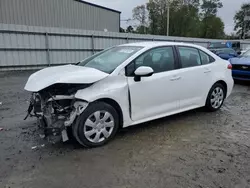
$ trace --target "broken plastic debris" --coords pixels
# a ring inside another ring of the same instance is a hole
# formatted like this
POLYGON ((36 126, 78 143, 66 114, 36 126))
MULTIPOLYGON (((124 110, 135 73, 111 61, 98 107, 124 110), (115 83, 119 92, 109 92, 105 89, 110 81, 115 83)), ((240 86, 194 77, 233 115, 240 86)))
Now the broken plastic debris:
POLYGON ((39 135, 41 139, 44 139, 45 138, 45 134, 41 134, 39 135))
POLYGON ((37 149, 37 146, 34 146, 30 149, 34 150, 37 149))
POLYGON ((2 105, 2 102, 0 102, 0 105, 2 105))
POLYGON ((39 146, 34 146, 30 148, 33 150, 34 150, 45 147, 45 144, 43 144, 39 146))
POLYGON ((63 130, 62 132, 62 136, 63 142, 65 142, 69 140, 66 130, 63 130))

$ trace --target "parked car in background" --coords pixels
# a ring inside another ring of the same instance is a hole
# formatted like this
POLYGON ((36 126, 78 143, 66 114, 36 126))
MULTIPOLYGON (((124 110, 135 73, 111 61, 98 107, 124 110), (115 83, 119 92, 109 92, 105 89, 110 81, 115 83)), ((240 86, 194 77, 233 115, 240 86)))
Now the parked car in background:
POLYGON ((247 51, 238 57, 236 58, 232 58, 229 60, 232 65, 232 75, 234 79, 239 80, 250 80, 250 50, 247 51))
POLYGON ((237 53, 234 49, 230 48, 220 48, 216 49, 210 49, 210 51, 217 55, 221 58, 225 60, 229 60, 231 58, 238 57, 240 53, 241 52, 237 53))
POLYGON ((203 47, 191 44, 168 42, 145 42, 120 45, 103 51, 88 58, 76 65, 69 65, 46 68, 35 73, 30 76, 25 86, 25 90, 32 92, 31 102, 27 114, 37 117, 43 132, 43 137, 57 136, 62 137, 64 141, 68 140, 67 129, 72 129, 73 135, 80 144, 89 147, 95 147, 105 144, 114 137, 119 128, 126 127, 148 121, 200 107, 205 107, 211 111, 216 111, 222 106, 224 101, 231 93, 233 86, 233 82, 230 63, 222 59, 203 47))
POLYGON ((248 51, 249 50, 250 50, 249 46, 248 48, 247 48, 243 50, 241 50, 241 54, 242 54, 248 51))
POLYGON ((240 41, 227 41, 223 42, 211 42, 209 43, 207 48, 210 49, 226 48, 230 48, 234 49, 237 53, 241 52, 241 46, 240 41))

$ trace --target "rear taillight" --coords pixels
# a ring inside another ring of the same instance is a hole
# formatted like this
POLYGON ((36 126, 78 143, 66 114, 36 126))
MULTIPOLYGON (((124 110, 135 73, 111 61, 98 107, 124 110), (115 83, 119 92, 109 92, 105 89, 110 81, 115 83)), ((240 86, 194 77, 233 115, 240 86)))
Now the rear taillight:
POLYGON ((228 64, 227 68, 230 69, 232 69, 232 64, 228 64))

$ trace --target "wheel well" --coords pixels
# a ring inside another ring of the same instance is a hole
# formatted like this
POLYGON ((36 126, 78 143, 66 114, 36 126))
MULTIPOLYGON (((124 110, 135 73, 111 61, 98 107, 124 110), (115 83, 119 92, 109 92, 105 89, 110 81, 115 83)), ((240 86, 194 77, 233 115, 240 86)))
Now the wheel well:
POLYGON ((104 98, 96 100, 99 101, 104 102, 112 106, 117 112, 119 116, 119 127, 122 128, 123 124, 123 115, 122 110, 120 106, 115 100, 108 98, 104 98))
POLYGON ((214 84, 218 83, 222 84, 224 87, 226 91, 225 94, 225 98, 227 95, 227 86, 226 82, 225 82, 221 80, 218 81, 214 84))

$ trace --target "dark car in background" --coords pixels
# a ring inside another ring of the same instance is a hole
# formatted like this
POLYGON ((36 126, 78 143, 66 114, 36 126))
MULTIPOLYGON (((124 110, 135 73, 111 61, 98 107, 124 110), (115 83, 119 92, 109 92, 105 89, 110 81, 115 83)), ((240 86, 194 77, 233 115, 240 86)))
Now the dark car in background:
POLYGON ((209 42, 207 48, 210 49, 228 48, 230 48, 234 49, 237 53, 242 51, 241 48, 241 46, 240 41, 227 41, 223 42, 209 42))
POLYGON ((230 48, 218 48, 216 49, 209 49, 209 50, 220 57, 225 60, 230 60, 228 59, 234 58, 239 56, 240 52, 237 53, 234 49, 230 48))
POLYGON ((238 57, 229 59, 229 61, 232 65, 232 75, 235 80, 246 80, 250 81, 250 50, 247 51, 238 57))

